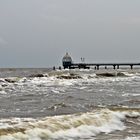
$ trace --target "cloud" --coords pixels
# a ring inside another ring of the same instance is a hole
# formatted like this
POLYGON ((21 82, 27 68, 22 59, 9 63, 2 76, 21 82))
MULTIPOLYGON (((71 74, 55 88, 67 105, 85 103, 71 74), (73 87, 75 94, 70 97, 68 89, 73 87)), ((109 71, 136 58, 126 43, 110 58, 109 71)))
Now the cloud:
POLYGON ((63 16, 47 15, 42 15, 41 17, 45 20, 47 20, 47 22, 51 22, 63 24, 67 23, 71 24, 69 23, 74 23, 75 21, 74 17, 73 19, 69 17, 63 16))
POLYGON ((118 19, 119 23, 123 24, 136 25, 140 25, 140 17, 130 17, 126 18, 122 18, 124 19, 121 18, 119 21, 118 19))
POLYGON ((4 45, 8 43, 6 40, 1 37, 0 38, 0 44, 4 45))
POLYGON ((134 17, 130 19, 130 23, 133 24, 140 24, 140 17, 134 17))

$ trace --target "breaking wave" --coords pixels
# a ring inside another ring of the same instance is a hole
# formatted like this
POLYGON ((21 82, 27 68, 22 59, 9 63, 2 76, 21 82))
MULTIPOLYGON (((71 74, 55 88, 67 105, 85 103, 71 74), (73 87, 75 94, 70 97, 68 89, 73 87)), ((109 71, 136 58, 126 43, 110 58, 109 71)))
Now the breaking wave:
POLYGON ((124 121, 128 116, 131 117, 136 117, 140 116, 140 113, 135 111, 127 110, 119 110, 113 111, 106 109, 100 109, 102 110, 97 110, 93 112, 81 113, 77 114, 67 115, 48 117, 40 119, 22 119, 16 118, 8 119, 4 119, 0 121, 0 140, 22 140, 20 139, 27 140, 37 140, 58 139, 63 139, 67 140, 68 139, 72 139, 70 140, 77 138, 77 139, 86 138, 90 138, 94 139, 94 135, 95 136, 100 133, 109 133, 113 131, 119 130, 120 131, 124 130, 126 127, 124 123, 124 121))
MULTIPOLYGON (((92 85, 95 83, 103 83, 103 84, 109 81, 110 82, 125 81, 127 82, 132 81, 132 78, 136 80, 140 77, 138 73, 134 73, 115 71, 107 71, 109 72, 104 71, 100 71, 96 72, 93 70, 84 70, 84 73, 83 70, 57 70, 55 71, 51 71, 45 74, 40 74, 42 73, 37 74, 33 74, 29 76, 20 78, 18 77, 14 77, 0 78, 0 94, 5 94, 10 91, 8 90, 12 90, 15 88, 19 87, 19 89, 25 87, 30 87, 37 90, 37 89, 46 91, 50 91, 50 89, 52 93, 56 93, 57 94, 66 92, 64 91, 71 86, 75 86, 79 88, 80 89, 82 89, 88 85, 92 85)), ((128 96, 126 95, 124 94, 124 96, 128 96)))
POLYGON ((140 140, 140 137, 127 137, 126 139, 122 139, 125 140, 140 140))

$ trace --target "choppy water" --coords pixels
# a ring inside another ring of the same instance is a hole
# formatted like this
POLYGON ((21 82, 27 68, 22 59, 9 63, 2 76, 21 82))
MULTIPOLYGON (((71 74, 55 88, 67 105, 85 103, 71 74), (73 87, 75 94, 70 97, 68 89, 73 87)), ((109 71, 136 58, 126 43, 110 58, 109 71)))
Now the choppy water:
POLYGON ((90 70, 60 70, 54 71, 47 69, 0 69, 0 135, 0 140, 72 140, 105 140, 103 139, 112 140, 140 140, 140 69, 130 70, 125 69, 116 71, 114 70, 102 70, 98 71, 90 70))

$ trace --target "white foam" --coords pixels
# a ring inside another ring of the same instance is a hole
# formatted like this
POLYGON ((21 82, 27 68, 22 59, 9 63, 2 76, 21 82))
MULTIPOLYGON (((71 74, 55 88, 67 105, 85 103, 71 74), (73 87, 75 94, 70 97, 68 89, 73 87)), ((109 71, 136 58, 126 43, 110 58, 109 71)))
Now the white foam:
POLYGON ((128 112, 124 112, 122 113, 126 115, 124 116, 135 117, 140 117, 140 112, 134 111, 126 111, 128 112))
POLYGON ((124 94, 121 95, 125 97, 132 96, 140 96, 140 94, 138 93, 126 93, 124 94))
MULTIPOLYGON (((131 82, 132 80, 132 78, 137 78, 131 75, 135 75, 133 74, 129 74, 132 76, 126 77, 108 77, 96 78, 96 75, 94 70, 60 70, 62 71, 58 70, 60 71, 54 71, 50 73, 46 74, 48 75, 48 77, 44 77, 26 78, 22 78, 20 79, 16 77, 10 78, 10 80, 14 80, 18 86, 24 86, 26 84, 31 87, 37 89, 35 88, 39 88, 39 86, 44 87, 45 91, 47 90, 45 89, 50 87, 50 86, 54 87, 55 92, 56 91, 55 86, 60 86, 65 92, 65 89, 69 88, 70 86, 74 86, 74 85, 78 86, 82 86, 81 88, 81 90, 83 86, 85 87, 89 85, 96 84, 94 83, 105 84, 111 84, 108 82, 116 82, 122 84, 123 81, 127 82, 131 82), (58 77, 62 75, 62 76, 65 75, 70 76, 70 74, 74 74, 79 76, 83 78, 75 79, 59 79, 58 77)), ((14 85, 14 83, 6 83, 10 85, 7 85, 13 87, 14 85)), ((60 92, 59 89, 58 92, 60 92)), ((2 80, 3 82, 3 79, 2 80)))
POLYGON ((16 132, 10 135, 10 131, 7 135, 1 136, 0 135, 0 140, 10 140, 8 139, 15 140, 22 140, 20 139, 34 140, 49 139, 47 138, 54 139, 73 139, 77 138, 81 139, 86 138, 90 138, 102 132, 109 133, 116 130, 121 130, 125 129, 125 127, 123 121, 121 121, 125 119, 125 114, 118 112, 114 112, 107 109, 103 109, 103 110, 95 112, 84 113, 82 114, 67 115, 50 117, 45 118, 36 122, 32 122, 28 121, 24 122, 21 123, 19 119, 18 121, 17 119, 16 124, 19 120, 20 124, 12 127, 18 128, 17 127, 21 128, 25 128, 25 129, 24 133, 20 132, 16 132))
POLYGON ((122 140, 140 140, 140 137, 128 137, 124 139, 122 140))
POLYGON ((11 126, 7 123, 0 123, 0 129, 10 128, 11 126))
POLYGON ((59 90, 54 90, 53 88, 52 92, 54 93, 58 93, 56 94, 60 93, 59 90))
POLYGON ((7 94, 7 92, 3 90, 2 91, 1 89, 0 94, 7 94))

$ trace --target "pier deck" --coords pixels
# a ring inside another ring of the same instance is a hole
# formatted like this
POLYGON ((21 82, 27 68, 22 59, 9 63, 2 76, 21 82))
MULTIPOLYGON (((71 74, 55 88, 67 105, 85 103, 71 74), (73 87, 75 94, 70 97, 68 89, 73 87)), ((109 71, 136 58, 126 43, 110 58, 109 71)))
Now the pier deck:
POLYGON ((115 68, 119 69, 121 65, 122 66, 130 66, 131 69, 133 69, 133 66, 140 66, 140 63, 71 63, 71 68, 86 68, 84 69, 89 68, 92 66, 96 67, 94 68, 98 70, 100 66, 105 66, 103 67, 107 68, 107 66, 113 66, 113 69, 117 69, 115 68))

